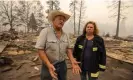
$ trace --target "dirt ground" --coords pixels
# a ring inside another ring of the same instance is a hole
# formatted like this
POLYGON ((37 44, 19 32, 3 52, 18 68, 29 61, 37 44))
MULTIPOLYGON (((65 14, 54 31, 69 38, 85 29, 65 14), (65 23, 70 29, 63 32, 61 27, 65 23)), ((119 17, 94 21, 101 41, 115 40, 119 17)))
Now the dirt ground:
MULTIPOLYGON (((21 55, 9 56, 9 55, 7 56, 14 60, 14 63, 12 65, 8 66, 6 66, 0 67, 0 80, 40 80, 40 73, 41 61, 39 59, 35 61, 34 60, 37 55, 37 53, 33 53, 29 54, 24 54, 20 56, 21 55), (12 68, 8 71, 4 72, 2 71, 6 68, 9 68, 9 67, 12 68)), ((109 57, 107 59, 107 69, 104 73, 102 72, 100 73, 99 80, 133 80, 133 65, 131 64, 126 63, 121 61, 116 60, 109 57)), ((68 67, 68 75, 67 80, 80 80, 80 76, 78 75, 73 75, 70 68, 70 64, 68 60, 66 60, 68 67)), ((3 57, 5 55, 4 53, 3 57)))
MULTIPOLYGON (((23 38, 15 41, 10 42, 10 45, 2 52, 0 56, 4 56, 9 58, 14 61, 13 62, 11 65, 0 66, 0 80, 40 80, 41 61, 38 57, 38 55, 34 47, 36 40, 36 36, 30 37, 24 37, 26 36, 20 38, 23 38), (29 39, 30 38, 32 39, 29 39)), ((131 63, 123 62, 127 60, 132 63, 133 51, 132 46, 133 41, 132 43, 127 42, 127 41, 111 40, 110 39, 108 40, 106 39, 105 43, 107 51, 107 53, 109 53, 114 56, 116 56, 113 58, 111 57, 107 57, 107 70, 104 72, 100 72, 100 75, 98 80, 133 80, 133 64, 131 63), (124 56, 121 58, 119 58, 119 55, 124 56), (131 61, 128 60, 129 58, 131 61)), ((73 74, 71 69, 71 65, 69 61, 70 60, 66 60, 66 61, 68 68, 67 76, 67 80, 80 80, 80 75, 75 75, 73 74)), ((74 44, 74 39, 73 42, 74 44)))

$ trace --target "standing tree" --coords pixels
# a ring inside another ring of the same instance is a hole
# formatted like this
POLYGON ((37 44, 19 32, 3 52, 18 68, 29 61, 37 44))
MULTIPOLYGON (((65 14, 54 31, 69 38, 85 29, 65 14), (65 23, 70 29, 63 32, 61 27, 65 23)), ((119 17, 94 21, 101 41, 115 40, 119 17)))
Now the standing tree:
POLYGON ((85 4, 84 0, 81 0, 80 5, 79 3, 80 7, 79 16, 78 29, 78 36, 80 34, 80 30, 81 24, 82 23, 85 11, 85 9, 84 2, 85 4))
POLYGON ((21 25, 25 26, 25 33, 28 32, 29 32, 30 27, 29 29, 28 25, 30 18, 30 12, 32 4, 32 2, 28 1, 19 1, 18 4, 19 2, 19 6, 16 7, 17 15, 18 17, 19 15, 19 20, 21 22, 17 25, 21 25))
POLYGON ((32 31, 32 32, 34 31, 32 30, 37 31, 37 25, 33 12, 30 17, 30 22, 29 20, 28 26, 32 31))
POLYGON ((51 10, 59 10, 60 9, 59 4, 60 6, 60 2, 57 0, 50 0, 46 1, 46 2, 48 6, 48 9, 46 11, 47 15, 51 10))
POLYGON ((119 33, 119 28, 120 20, 120 16, 121 10, 120 12, 121 6, 121 0, 119 0, 118 3, 118 12, 117 25, 116 33, 115 37, 117 38, 119 33))
POLYGON ((2 22, 4 26, 9 25, 10 25, 10 31, 12 31, 14 26, 15 26, 15 22, 17 18, 16 16, 16 12, 14 8, 15 8, 15 4, 14 6, 15 1, 0 1, 0 13, 1 19, 0 17, 1 24, 2 22))
POLYGON ((117 18, 117 25, 115 37, 116 38, 120 37, 119 36, 119 29, 120 21, 125 18, 126 18, 127 13, 124 11, 131 7, 128 3, 128 1, 124 2, 126 1, 117 0, 119 1, 114 0, 110 3, 112 4, 107 7, 112 9, 111 12, 114 12, 113 15, 109 16, 112 18, 117 18), (116 10, 116 12, 113 11, 116 10))
POLYGON ((45 17, 43 13, 43 6, 42 6, 40 1, 36 1, 36 3, 34 3, 33 8, 33 10, 32 8, 35 18, 36 18, 37 26, 42 26, 45 22, 45 18, 43 17, 45 17))
POLYGON ((78 8, 77 7, 78 1, 76 0, 72 0, 70 4, 69 3, 70 11, 72 14, 73 12, 73 17, 74 21, 73 19, 74 23, 73 21, 74 29, 74 34, 76 34, 76 12, 78 8))
POLYGON ((35 1, 21 1, 17 2, 20 4, 18 5, 20 6, 16 7, 17 12, 17 16, 19 16, 19 22, 21 22, 17 25, 21 25, 25 26, 25 32, 29 32, 30 31, 30 27, 28 26, 29 24, 30 18, 30 14, 31 16, 33 12, 34 14, 35 19, 36 17, 36 25, 38 26, 42 26, 44 22, 44 19, 43 8, 39 0, 35 1))

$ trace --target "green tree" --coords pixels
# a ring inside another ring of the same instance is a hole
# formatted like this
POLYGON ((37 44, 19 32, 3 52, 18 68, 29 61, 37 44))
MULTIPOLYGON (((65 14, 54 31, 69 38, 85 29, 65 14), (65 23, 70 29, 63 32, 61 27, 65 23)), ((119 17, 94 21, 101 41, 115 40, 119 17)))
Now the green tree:
POLYGON ((59 8, 60 2, 57 0, 50 0, 46 1, 46 2, 48 6, 48 9, 46 11, 47 15, 51 10, 60 10, 60 6, 59 8))
POLYGON ((28 26, 31 30, 32 28, 32 33, 34 29, 35 32, 36 30, 37 32, 37 25, 33 12, 30 17, 30 22, 29 20, 28 26))

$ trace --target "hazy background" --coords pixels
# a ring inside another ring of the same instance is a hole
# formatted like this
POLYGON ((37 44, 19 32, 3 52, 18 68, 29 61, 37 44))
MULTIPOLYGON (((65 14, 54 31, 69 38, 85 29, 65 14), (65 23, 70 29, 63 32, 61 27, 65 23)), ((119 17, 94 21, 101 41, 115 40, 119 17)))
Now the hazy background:
MULTIPOLYGON (((103 32, 108 33, 108 32, 112 34, 115 34, 116 30, 116 25, 117 23, 116 18, 109 18, 110 15, 111 17, 111 11, 108 7, 109 4, 110 6, 112 0, 85 0, 85 4, 86 8, 85 14, 86 18, 85 16, 85 22, 92 20, 90 21, 96 21, 97 24, 100 30, 101 35, 103 32)), ((132 7, 125 10, 126 14, 127 13, 125 21, 121 21, 120 24, 120 34, 123 35, 133 35, 133 21, 132 23, 133 19, 133 1, 131 0, 123 0, 121 1, 125 1, 126 4, 132 5, 132 7)), ((71 0, 58 0, 60 1, 60 5, 61 9, 62 10, 70 14, 71 14, 69 10, 69 4, 71 0)), ((65 25, 64 30, 68 33, 72 33, 73 31, 73 27, 70 25, 69 20, 65 25)), ((39 0, 41 1, 43 6, 44 6, 44 10, 46 10, 47 9, 46 0, 39 0)), ((82 25, 81 27, 83 27, 82 25)))
MULTIPOLYGON (((86 7, 85 10, 84 19, 83 17, 84 21, 82 25, 81 23, 81 27, 80 31, 82 32, 82 30, 84 26, 87 21, 94 21, 96 22, 99 29, 100 29, 100 33, 101 35, 105 33, 110 33, 111 35, 115 35, 116 31, 117 23, 117 17, 115 18, 110 18, 111 15, 115 12, 117 12, 117 9, 113 10, 111 9, 113 8, 108 8, 108 6, 112 4, 112 1, 117 1, 115 0, 83 0, 85 1, 84 6, 86 7)), ((126 13, 126 17, 123 21, 123 18, 120 22, 120 27, 119 31, 120 29, 119 35, 122 36, 133 35, 133 21, 132 23, 133 19, 133 0, 120 0, 126 4, 130 6, 130 7, 126 9, 124 9, 124 13, 126 13)), ((73 14, 68 10, 70 10, 69 5, 72 0, 58 0, 60 3, 59 8, 60 6, 61 10, 71 15, 73 14)), ((73 25, 72 21, 74 21, 70 18, 65 24, 63 30, 64 28, 65 32, 69 33, 73 33, 74 32, 73 27, 74 29, 73 25)), ((46 20, 46 15, 47 17, 46 11, 48 7, 47 3, 45 2, 49 0, 40 0, 42 7, 43 5, 43 9, 42 13, 44 14, 44 20, 46 20)), ((18 0, 3 0, 5 1, 20 1, 18 0)), ((76 22, 77 26, 76 24, 76 30, 78 27, 78 22, 76 22)), ((43 26, 39 26, 41 27, 45 27, 47 25, 41 25, 43 26)), ((36 1, 34 0, 24 0, 27 1, 36 1)), ((19 27, 23 30, 25 29, 23 27, 19 27)), ((9 28, 10 27, 6 27, 7 31, 9 28)), ((78 0, 79 2, 81 1, 79 0, 78 0)), ((2 0, 0 0, 1 2, 2 0)))

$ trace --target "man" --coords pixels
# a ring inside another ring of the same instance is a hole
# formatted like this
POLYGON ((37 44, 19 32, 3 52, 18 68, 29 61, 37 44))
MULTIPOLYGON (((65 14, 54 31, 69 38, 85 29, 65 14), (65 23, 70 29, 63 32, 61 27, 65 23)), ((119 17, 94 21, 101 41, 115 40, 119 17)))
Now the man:
POLYGON ((61 11, 55 10, 53 11, 51 11, 48 16, 48 20, 51 22, 52 26, 52 27, 45 28, 41 31, 35 47, 39 50, 38 51, 40 57, 42 61, 41 79, 42 80, 52 80, 52 78, 60 80, 66 80, 67 69, 65 61, 66 53, 69 58, 72 64, 73 70, 73 72, 78 74, 81 71, 75 59, 73 58, 72 53, 72 52, 69 39, 67 35, 66 36, 66 32, 65 34, 62 29, 64 24, 70 17, 71 16, 61 11))

